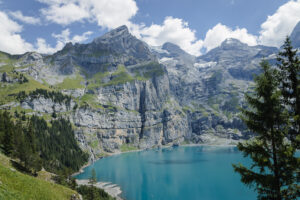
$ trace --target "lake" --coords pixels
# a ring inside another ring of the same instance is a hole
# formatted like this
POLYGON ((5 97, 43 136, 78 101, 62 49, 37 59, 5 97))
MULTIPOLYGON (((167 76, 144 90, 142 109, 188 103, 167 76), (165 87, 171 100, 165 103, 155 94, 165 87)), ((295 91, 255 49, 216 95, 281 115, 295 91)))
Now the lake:
POLYGON ((240 162, 244 164, 249 165, 250 160, 243 157, 236 147, 202 146, 182 146, 159 149, 148 150, 137 152, 133 152, 116 155, 104 158, 85 168, 83 172, 75 177, 79 179, 88 179, 91 175, 93 167, 96 171, 98 181, 111 182, 120 186, 122 190, 122 197, 128 200, 146 200, 150 199, 159 200, 250 200, 256 200, 256 193, 242 184, 239 174, 233 172, 232 163, 240 162))

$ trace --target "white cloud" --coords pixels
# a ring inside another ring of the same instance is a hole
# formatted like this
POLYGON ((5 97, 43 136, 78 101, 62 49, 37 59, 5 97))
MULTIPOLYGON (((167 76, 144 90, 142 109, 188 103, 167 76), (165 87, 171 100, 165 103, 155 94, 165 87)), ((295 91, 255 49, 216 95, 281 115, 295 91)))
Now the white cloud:
POLYGON ((159 46, 167 42, 171 42, 178 45, 183 49, 189 53, 195 55, 200 55, 200 50, 202 46, 202 41, 197 39, 195 35, 195 31, 188 27, 188 23, 182 20, 182 19, 170 17, 166 17, 162 25, 153 24, 149 27, 141 26, 137 29, 139 27, 130 27, 132 33, 146 42, 152 46, 159 46))
POLYGON ((35 45, 33 45, 25 41, 20 34, 22 31, 23 27, 16 22, 9 18, 6 13, 0 11, 0 50, 12 54, 21 54, 30 51, 36 51, 40 53, 53 53, 57 51, 62 49, 67 42, 71 42, 76 43, 86 41, 92 33, 91 31, 84 32, 82 35, 75 35, 71 37, 71 33, 69 29, 65 29, 59 34, 51 34, 57 41, 55 46, 53 47, 47 43, 45 39, 41 38, 37 38, 35 45))
POLYGON ((47 8, 41 9, 42 14, 46 17, 47 20, 63 25, 67 25, 74 22, 83 20, 84 19, 89 17, 89 13, 78 5, 74 3, 62 4, 58 3, 54 3, 54 4, 47 8))
POLYGON ((49 54, 50 54, 62 49, 64 45, 65 44, 59 41, 57 43, 55 47, 51 47, 51 45, 47 44, 46 40, 43 38, 37 38, 37 41, 35 45, 36 45, 36 51, 40 53, 49 54))
POLYGON ((47 44, 46 40, 42 38, 38 38, 36 44, 36 51, 40 53, 50 54, 60 50, 64 47, 65 44, 69 42, 76 43, 82 42, 87 40, 89 35, 93 34, 92 33, 91 31, 88 31, 84 33, 81 35, 76 35, 70 38, 70 35, 71 33, 69 29, 65 29, 59 34, 52 34, 52 37, 56 38, 56 43, 55 47, 50 46, 52 45, 47 44))
POLYGON ((259 39, 260 43, 264 45, 274 46, 278 47, 282 45, 284 40, 287 35, 290 35, 293 29, 300 19, 300 0, 292 0, 288 2, 279 7, 275 13, 267 18, 267 20, 261 25, 261 29, 259 39))
POLYGON ((70 24, 74 22, 87 20, 89 21, 96 22, 99 26, 111 29, 111 28, 115 28, 121 25, 129 23, 130 18, 134 16, 137 12, 138 8, 134 0, 61 0, 63 1, 56 0, 52 0, 48 1, 44 0, 39 0, 40 2, 48 5, 48 7, 41 9, 42 14, 50 21, 62 25, 66 25, 70 24))
POLYGON ((65 43, 69 42, 76 43, 82 42, 88 39, 88 36, 92 34, 94 32, 89 31, 85 32, 81 35, 76 35, 71 38, 70 37, 70 30, 68 29, 63 30, 60 34, 54 34, 53 32, 52 36, 57 39, 57 40, 62 42, 65 43))
POLYGON ((22 31, 22 26, 17 23, 9 18, 6 13, 0 11, 0 50, 8 53, 15 54, 19 54, 27 52, 25 51, 30 51, 34 48, 33 47, 30 43, 28 43, 23 39, 19 33, 22 31))
POLYGON ((152 24, 151 26, 147 27, 143 25, 139 26, 130 24, 129 26, 132 34, 143 40, 147 43, 152 46, 159 46, 167 42, 171 42, 180 46, 184 50, 189 53, 197 56, 201 55, 200 49, 204 48, 210 50, 220 45, 225 39, 230 38, 235 38, 251 46, 257 45, 257 36, 249 34, 245 28, 237 28, 234 30, 226 26, 219 23, 207 32, 204 40, 198 39, 195 34, 196 32, 188 27, 188 23, 178 18, 166 17, 162 25, 152 24))
POLYGON ((121 25, 127 24, 128 23, 130 18, 134 16, 137 12, 138 8, 135 1, 133 0, 90 0, 91 11, 94 16, 96 17, 98 25, 104 27, 111 28, 115 28, 121 25))
POLYGON ((225 39, 230 38, 234 38, 239 40, 242 42, 247 44, 251 46, 257 45, 257 36, 252 35, 247 32, 247 29, 243 28, 242 29, 238 28, 234 30, 220 23, 208 30, 205 37, 203 44, 203 45, 208 51, 220 45, 225 39))
POLYGON ((32 25, 38 24, 40 23, 40 19, 38 18, 36 18, 28 16, 24 16, 21 11, 17 11, 13 12, 8 13, 14 18, 22 22, 29 24, 34 24, 32 25))

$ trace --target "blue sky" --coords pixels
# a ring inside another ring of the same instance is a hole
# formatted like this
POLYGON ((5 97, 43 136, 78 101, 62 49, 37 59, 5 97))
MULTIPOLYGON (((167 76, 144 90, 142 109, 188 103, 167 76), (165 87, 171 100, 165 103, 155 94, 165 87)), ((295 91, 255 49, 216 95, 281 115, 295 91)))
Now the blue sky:
POLYGON ((128 26, 132 34, 153 46, 161 45, 165 42, 173 42, 188 52, 194 55, 199 55, 219 45, 227 38, 236 38, 249 45, 261 44, 271 46, 280 46, 285 36, 291 33, 292 29, 300 19, 300 0, 183 0, 25 0, 0 0, 0 50, 11 53, 23 53, 27 51, 37 51, 41 53, 52 53, 62 48, 66 42, 73 42, 86 43, 112 29, 124 24, 128 26))

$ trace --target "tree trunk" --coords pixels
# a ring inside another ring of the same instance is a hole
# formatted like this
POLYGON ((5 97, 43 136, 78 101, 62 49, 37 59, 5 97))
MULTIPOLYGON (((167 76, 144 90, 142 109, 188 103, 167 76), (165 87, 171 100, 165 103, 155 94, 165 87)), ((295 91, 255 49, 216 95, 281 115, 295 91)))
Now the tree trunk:
POLYGON ((279 172, 278 167, 277 157, 276 146, 274 136, 274 132, 272 127, 271 133, 272 143, 272 150, 274 165, 274 169, 275 183, 275 187, 276 193, 275 200, 282 200, 280 188, 281 188, 280 183, 279 173, 277 172, 279 172))

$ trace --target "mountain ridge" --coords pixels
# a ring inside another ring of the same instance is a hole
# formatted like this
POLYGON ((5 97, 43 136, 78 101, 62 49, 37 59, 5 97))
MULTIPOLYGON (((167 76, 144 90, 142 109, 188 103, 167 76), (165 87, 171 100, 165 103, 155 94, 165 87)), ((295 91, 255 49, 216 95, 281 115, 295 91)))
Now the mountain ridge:
POLYGON ((34 52, 16 56, 1 54, 0 59, 0 75, 5 77, 10 81, 1 83, 3 96, 1 100, 2 108, 9 106, 15 110, 24 110, 28 113, 34 113, 51 119, 51 113, 55 112, 58 116, 68 117, 75 128, 76 137, 82 148, 90 154, 90 160, 95 159, 105 154, 133 148, 149 148, 182 143, 235 144, 241 140, 250 138, 251 134, 240 119, 238 107, 243 105, 243 96, 245 92, 251 91, 253 84, 253 74, 260 73, 259 63, 263 57, 272 62, 276 59, 278 49, 271 47, 259 46, 249 46, 235 39, 227 39, 219 46, 199 57, 192 56, 184 51, 177 45, 170 43, 166 43, 161 47, 150 47, 142 41, 130 34, 126 26, 121 26, 87 44, 76 44, 68 43, 62 50, 50 55, 42 55, 34 52), (70 109, 65 105, 53 101, 42 96, 32 98, 26 97, 29 91, 33 91, 38 88, 43 88, 47 90, 55 90, 71 97, 70 109), (13 97, 26 86, 24 101, 20 102, 13 97), (20 84, 20 74, 28 78, 29 82, 20 84))

